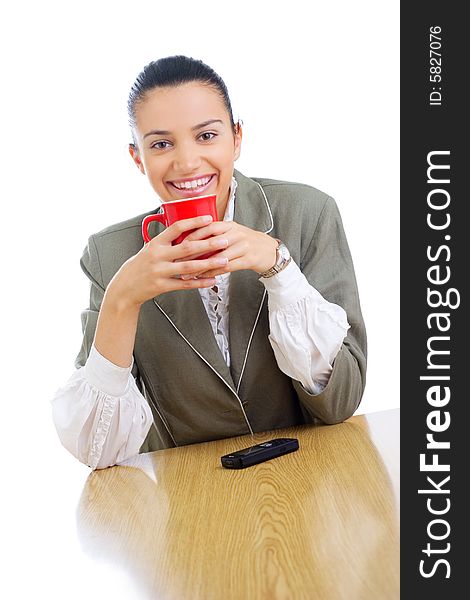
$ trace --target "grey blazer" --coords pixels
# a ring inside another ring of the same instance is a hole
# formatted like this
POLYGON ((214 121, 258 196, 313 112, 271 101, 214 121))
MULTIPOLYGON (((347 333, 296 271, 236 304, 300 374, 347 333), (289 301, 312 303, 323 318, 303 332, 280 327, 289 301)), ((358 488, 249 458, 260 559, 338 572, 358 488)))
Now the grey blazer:
MULTIPOLYGON (((337 423, 351 416, 360 402, 365 384, 366 360, 366 337, 352 261, 338 210, 332 198, 310 186, 268 179, 247 178, 235 170, 237 184, 234 221, 283 240, 308 280, 326 299, 344 308, 351 326, 334 363, 330 381, 319 395, 309 394, 298 381, 293 380, 280 371, 268 339, 269 327, 266 290, 255 272, 247 270, 232 273, 230 281, 229 335, 231 366, 227 366, 217 345, 199 293, 195 290, 168 292, 148 301, 141 307, 134 350, 133 374, 153 413, 154 423, 140 452, 246 434, 250 432, 247 420, 254 431, 264 431, 307 423, 337 423)), ((141 221, 145 215, 140 215, 90 236, 80 264, 91 282, 90 307, 82 313, 83 343, 76 361, 76 367, 84 365, 92 345, 99 311, 105 289, 120 266, 142 248, 141 221)), ((157 223, 155 234, 163 227, 157 223)))

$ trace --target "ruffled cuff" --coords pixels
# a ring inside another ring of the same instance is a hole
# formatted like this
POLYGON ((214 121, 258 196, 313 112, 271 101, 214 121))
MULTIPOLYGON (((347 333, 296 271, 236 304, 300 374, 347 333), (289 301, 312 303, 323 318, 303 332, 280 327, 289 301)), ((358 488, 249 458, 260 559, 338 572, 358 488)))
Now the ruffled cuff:
POLYGON ((260 278, 268 292, 268 307, 270 312, 280 310, 296 304, 308 297, 310 309, 316 308, 322 312, 327 313, 330 318, 346 332, 349 327, 346 313, 343 308, 326 300, 308 281, 294 260, 291 260, 289 264, 284 270, 270 278, 260 278))
POLYGON ((129 375, 132 369, 133 361, 130 367, 119 367, 107 359, 98 352, 93 344, 91 348, 90 353, 84 368, 84 375, 86 380, 90 385, 108 396, 121 397, 127 392, 130 380, 129 375))
POLYGON ((312 288, 296 263, 292 259, 286 268, 279 273, 269 278, 260 278, 268 293, 268 301, 270 309, 275 310, 282 308, 290 304, 295 303, 309 294, 313 288, 312 288))
POLYGON ((107 438, 118 400, 119 399, 107 397, 103 394, 101 392, 98 397, 101 402, 101 409, 98 413, 99 417, 92 439, 87 461, 87 464, 94 470, 97 468, 103 452, 103 447, 107 438))

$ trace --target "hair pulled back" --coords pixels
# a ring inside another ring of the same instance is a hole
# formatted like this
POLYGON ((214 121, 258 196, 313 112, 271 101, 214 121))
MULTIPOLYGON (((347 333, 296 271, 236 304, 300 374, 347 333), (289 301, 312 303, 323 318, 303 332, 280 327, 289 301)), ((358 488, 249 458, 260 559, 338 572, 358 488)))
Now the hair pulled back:
POLYGON ((212 87, 220 96, 228 113, 233 131, 236 132, 236 126, 234 122, 231 104, 227 88, 221 77, 210 67, 200 60, 181 55, 176 55, 159 59, 151 62, 144 67, 132 86, 127 103, 129 123, 133 130, 136 125, 136 105, 145 100, 146 94, 154 89, 166 87, 175 87, 186 83, 197 82, 212 87))

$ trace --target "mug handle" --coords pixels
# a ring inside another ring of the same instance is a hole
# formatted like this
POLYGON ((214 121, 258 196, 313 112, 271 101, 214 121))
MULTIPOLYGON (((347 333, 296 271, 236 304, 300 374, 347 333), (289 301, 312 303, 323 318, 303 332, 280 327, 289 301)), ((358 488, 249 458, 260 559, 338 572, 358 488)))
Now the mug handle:
POLYGON ((149 215, 144 218, 142 222, 142 235, 145 242, 150 242, 151 239, 148 233, 148 227, 151 222, 155 221, 159 222, 166 227, 167 225, 165 214, 163 212, 158 214, 149 215))

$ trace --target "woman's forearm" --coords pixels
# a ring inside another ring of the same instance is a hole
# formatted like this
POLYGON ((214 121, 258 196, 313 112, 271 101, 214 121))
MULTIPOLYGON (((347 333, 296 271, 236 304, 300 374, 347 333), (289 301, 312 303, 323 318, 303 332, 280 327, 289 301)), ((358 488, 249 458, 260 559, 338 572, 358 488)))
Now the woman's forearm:
POLYGON ((108 290, 105 295, 102 304, 98 320, 94 341, 95 347, 100 354, 116 365, 122 367, 129 367, 132 362, 132 357, 134 348, 137 325, 140 309, 140 305, 133 304, 129 304, 113 296, 108 290))

